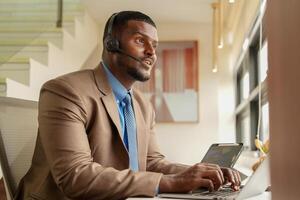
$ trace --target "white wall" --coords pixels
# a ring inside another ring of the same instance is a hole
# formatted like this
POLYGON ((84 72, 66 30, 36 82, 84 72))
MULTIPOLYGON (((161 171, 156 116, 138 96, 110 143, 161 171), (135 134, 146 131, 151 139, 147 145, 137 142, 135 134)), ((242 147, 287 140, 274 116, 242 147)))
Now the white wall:
MULTIPOLYGON (((212 28, 210 24, 158 24, 159 39, 162 41, 189 40, 197 40, 199 49, 199 118, 199 123, 183 123, 157 124, 156 129, 158 139, 162 152, 166 155, 169 160, 188 164, 192 164, 201 160, 211 143, 218 142, 232 142, 232 136, 234 133, 233 120, 220 118, 227 115, 228 110, 224 109, 224 105, 221 98, 228 95, 227 89, 232 89, 232 85, 229 81, 229 86, 223 85, 224 81, 219 80, 223 72, 217 73, 218 74, 212 73, 212 43, 212 28), (231 133, 231 137, 223 137, 223 130, 231 133), (223 108, 223 109, 218 108, 220 104, 223 108)), ((234 98, 229 98, 225 103, 234 105, 234 98)), ((229 80, 233 79, 229 77, 229 80)), ((232 113, 229 114, 231 117, 232 113)))

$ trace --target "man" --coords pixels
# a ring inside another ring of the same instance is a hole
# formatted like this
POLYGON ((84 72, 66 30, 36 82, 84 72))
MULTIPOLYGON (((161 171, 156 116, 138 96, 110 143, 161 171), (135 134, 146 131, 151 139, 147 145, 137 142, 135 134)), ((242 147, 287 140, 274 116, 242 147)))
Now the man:
POLYGON ((103 61, 96 69, 76 72, 59 77, 44 84, 41 90, 39 105, 39 128, 36 146, 31 168, 20 183, 18 198, 25 199, 122 199, 131 196, 154 196, 160 192, 188 192, 200 187, 205 187, 211 190, 216 190, 227 181, 231 182, 233 188, 237 189, 241 182, 238 173, 229 169, 223 169, 213 164, 197 164, 191 167, 167 162, 159 151, 155 138, 154 127, 154 112, 149 101, 145 100, 141 93, 132 88, 136 81, 145 81, 150 78, 151 70, 156 61, 155 49, 158 43, 157 29, 151 18, 140 12, 124 11, 115 14, 109 19, 105 27, 103 42, 104 46, 102 57, 103 61))

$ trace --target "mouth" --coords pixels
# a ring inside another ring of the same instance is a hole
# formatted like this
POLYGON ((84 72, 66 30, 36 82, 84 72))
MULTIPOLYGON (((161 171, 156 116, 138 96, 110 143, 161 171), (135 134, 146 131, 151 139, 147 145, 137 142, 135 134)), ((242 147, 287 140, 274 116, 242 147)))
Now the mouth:
POLYGON ((149 66, 152 66, 154 62, 153 61, 152 59, 148 58, 144 59, 143 58, 143 63, 144 63, 149 66))

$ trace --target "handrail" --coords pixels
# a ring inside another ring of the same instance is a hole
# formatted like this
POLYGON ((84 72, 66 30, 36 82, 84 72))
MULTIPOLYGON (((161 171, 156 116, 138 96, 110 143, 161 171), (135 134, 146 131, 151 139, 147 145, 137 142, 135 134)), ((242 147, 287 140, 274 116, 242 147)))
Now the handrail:
POLYGON ((60 28, 62 27, 63 15, 63 0, 58 0, 58 4, 57 15, 57 21, 56 25, 59 29, 60 28))

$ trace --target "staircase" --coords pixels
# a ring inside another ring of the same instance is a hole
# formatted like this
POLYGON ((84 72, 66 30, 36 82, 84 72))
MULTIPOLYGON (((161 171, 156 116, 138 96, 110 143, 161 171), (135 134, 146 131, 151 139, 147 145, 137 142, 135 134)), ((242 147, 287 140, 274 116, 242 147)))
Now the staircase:
POLYGON ((40 88, 43 83, 48 80, 59 75, 80 69, 88 57, 97 46, 99 30, 97 25, 91 17, 86 13, 79 0, 63 0, 63 28, 56 28, 58 0, 0 0, 0 96, 17 98, 31 100, 37 100, 40 88))

